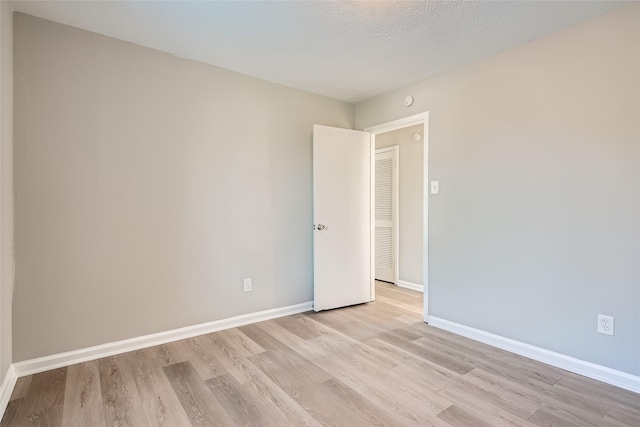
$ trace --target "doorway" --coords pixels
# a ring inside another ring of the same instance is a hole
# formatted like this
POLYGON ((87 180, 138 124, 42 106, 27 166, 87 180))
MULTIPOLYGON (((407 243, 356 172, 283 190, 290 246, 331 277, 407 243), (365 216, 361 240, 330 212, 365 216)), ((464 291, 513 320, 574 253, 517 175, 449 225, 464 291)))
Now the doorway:
MULTIPOLYGON (((422 154, 417 156, 415 151, 408 150, 406 155, 421 167, 419 171, 413 170, 414 177, 409 178, 406 173, 410 171, 401 169, 399 175, 400 186, 404 180, 411 180, 413 184, 405 182, 404 191, 400 190, 398 195, 399 203, 397 250, 397 262, 398 272, 396 276, 396 285, 423 292, 424 310, 424 320, 427 321, 428 313, 428 143, 428 112, 423 113, 374 126, 364 130, 371 133, 372 146, 376 148, 393 145, 395 141, 401 141, 405 138, 411 138, 414 150, 417 142, 421 144, 422 154), (401 234, 403 227, 403 219, 407 222, 406 214, 409 214, 409 220, 416 224, 421 225, 421 231, 411 233, 410 229, 401 234), (410 208, 404 207, 407 212, 403 212, 403 198, 410 208), (419 134, 420 141, 415 141, 416 134, 419 134)), ((404 167, 403 160, 401 156, 398 163, 404 167)), ((403 153, 402 145, 399 152, 403 153)), ((374 247, 373 254, 378 250, 374 247)))

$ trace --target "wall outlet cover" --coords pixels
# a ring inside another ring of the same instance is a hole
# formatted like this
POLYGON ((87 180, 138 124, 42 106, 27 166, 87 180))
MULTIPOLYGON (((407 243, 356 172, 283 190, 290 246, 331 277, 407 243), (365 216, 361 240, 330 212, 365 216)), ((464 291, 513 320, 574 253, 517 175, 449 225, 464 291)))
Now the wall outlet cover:
POLYGON ((597 332, 608 335, 614 335, 614 317, 606 315, 599 314, 598 317, 597 332))

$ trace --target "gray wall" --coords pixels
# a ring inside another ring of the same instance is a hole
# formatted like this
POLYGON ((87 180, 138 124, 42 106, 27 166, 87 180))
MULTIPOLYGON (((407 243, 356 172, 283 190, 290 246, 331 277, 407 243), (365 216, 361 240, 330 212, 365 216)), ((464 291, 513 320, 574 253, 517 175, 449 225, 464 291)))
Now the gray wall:
POLYGON ((16 232, 16 290, 14 310, 14 356, 16 361, 268 309, 312 300, 312 226, 311 131, 314 123, 353 129, 354 106, 47 21, 17 13, 15 23, 15 142, 16 232), (242 278, 253 277, 253 292, 242 293, 242 278))
POLYGON ((423 124, 376 135, 376 149, 399 145, 399 271, 399 280, 415 284, 422 285, 423 268, 422 253, 423 225, 423 150, 424 138, 419 141, 414 141, 412 136, 416 133, 424 134, 423 124))
POLYGON ((12 362, 12 306, 14 282, 13 233, 13 138, 13 13, 11 5, 6 2, 0 2, 0 169, 0 382, 3 378, 9 366, 12 362))
POLYGON ((640 376, 640 77, 640 5, 636 3, 458 70, 356 105, 356 126, 360 129, 424 111, 430 111, 429 179, 440 181, 440 194, 429 198, 429 314, 640 376), (597 313, 615 316, 615 337, 596 333, 597 313), (405 109, 401 100, 407 95, 415 96, 414 106, 405 109))

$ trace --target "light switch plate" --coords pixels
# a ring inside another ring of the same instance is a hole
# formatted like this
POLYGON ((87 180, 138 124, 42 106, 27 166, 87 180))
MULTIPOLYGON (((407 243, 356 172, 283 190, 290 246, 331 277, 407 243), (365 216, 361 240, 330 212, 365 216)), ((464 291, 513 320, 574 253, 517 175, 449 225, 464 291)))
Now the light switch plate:
POLYGON ((430 186, 430 190, 431 194, 438 194, 439 192, 439 181, 431 181, 430 186))

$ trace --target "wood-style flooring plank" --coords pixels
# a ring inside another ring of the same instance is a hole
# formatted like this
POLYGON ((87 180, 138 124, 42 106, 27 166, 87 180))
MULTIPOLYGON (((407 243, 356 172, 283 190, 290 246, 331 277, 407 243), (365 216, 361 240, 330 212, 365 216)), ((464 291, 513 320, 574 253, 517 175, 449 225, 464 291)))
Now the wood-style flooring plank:
POLYGON ((253 364, 282 389, 290 395, 297 390, 301 389, 309 385, 314 385, 331 379, 330 375, 307 359, 292 351, 290 352, 266 352, 252 356, 249 359, 253 364))
POLYGON ((411 292, 407 292, 404 288, 390 288, 385 286, 377 288, 376 293, 376 298, 381 297, 391 299, 396 302, 398 302, 409 305, 413 305, 414 307, 421 308, 423 303, 423 295, 411 292))
MULTIPOLYGON (((164 344, 139 350, 141 352, 147 357, 155 360, 157 364, 163 367, 186 361, 188 360, 187 355, 183 354, 175 354, 170 347, 171 342, 170 344, 164 344)), ((181 340, 181 342, 185 340, 181 340)))
POLYGON ((230 375, 224 375, 206 381, 205 383, 231 418, 236 426, 276 426, 289 425, 288 421, 275 407, 260 399, 255 389, 248 385, 239 383, 230 375))
MULTIPOLYGON (((558 381, 554 386, 558 388, 570 391, 579 395, 588 396, 606 403, 611 406, 633 411, 640 417, 640 396, 636 393, 626 390, 582 376, 575 374, 572 376, 565 376, 558 381)), ((543 369, 547 369, 546 364, 543 369)), ((637 424, 640 425, 640 420, 637 424)))
POLYGON ((274 321, 270 321, 266 322, 261 322, 258 327, 282 343, 288 348, 308 359, 312 359, 321 355, 324 354, 323 349, 316 346, 316 339, 306 340, 282 326, 278 323, 274 321))
POLYGON ((492 420, 498 425, 529 426, 523 417, 528 417, 533 411, 525 406, 523 407, 494 393, 488 392, 476 386, 464 382, 464 376, 451 371, 436 364, 432 364, 413 354, 380 340, 371 340, 370 344, 380 350, 397 356, 398 360, 402 360, 404 364, 392 369, 391 373, 397 382, 404 381, 409 383, 422 385, 421 393, 432 396, 436 396, 441 401, 460 406, 473 413, 482 413, 487 419, 492 420), (419 383, 415 378, 420 378, 419 383))
POLYGON ((357 391, 381 408, 391 414, 397 420, 399 425, 439 425, 434 416, 448 407, 450 403, 434 395, 428 390, 422 389, 417 382, 399 379, 387 369, 366 358, 361 358, 355 365, 340 354, 335 354, 316 359, 314 363, 348 386, 357 391))
POLYGON ((465 383, 460 375, 441 368, 430 366, 426 367, 422 361, 413 361, 393 369, 392 374, 409 382, 417 376, 424 376, 425 384, 428 384, 428 390, 444 401, 454 404, 461 409, 472 414, 482 414, 483 420, 493 425, 528 427, 532 425, 525 420, 533 412, 528 408, 494 393, 465 383))
POLYGON ((397 420, 361 395, 336 379, 331 379, 320 384, 310 385, 299 391, 294 397, 306 411, 323 424, 353 427, 384 426, 393 426, 398 425, 397 420))
POLYGON ((584 395, 584 400, 563 394, 558 394, 552 386, 548 386, 550 391, 544 389, 523 387, 519 384, 502 378, 491 373, 480 370, 475 370, 465 376, 469 384, 478 385, 482 388, 497 390, 498 394, 512 401, 520 401, 556 414, 565 419, 579 425, 590 426, 597 426, 608 407, 601 402, 591 399, 584 395))
POLYGON ((460 347, 446 345, 446 343, 430 338, 422 338, 412 341, 416 345, 447 356, 456 360, 461 361, 477 370, 481 370, 519 383, 527 383, 529 387, 543 391, 552 387, 548 382, 540 381, 547 376, 541 375, 530 369, 528 363, 522 363, 519 361, 513 361, 503 360, 493 356, 459 348, 460 347))
POLYGON ((306 318, 296 320, 308 330, 313 332, 315 338, 303 339, 286 328, 281 324, 285 322, 263 322, 259 324, 259 328, 285 345, 285 353, 289 348, 304 357, 311 360, 324 355, 333 353, 341 349, 358 341, 346 335, 336 331, 310 318, 306 318))
MULTIPOLYGON (((523 366, 528 364, 533 360, 526 357, 513 353, 508 352, 498 348, 435 327, 423 322, 416 322, 406 328, 411 331, 419 333, 423 337, 427 337, 432 339, 437 342, 441 342, 455 348, 463 349, 480 355, 484 354, 500 361, 511 364, 519 363, 523 366)), ((555 375, 550 384, 557 382, 559 377, 555 375)))
POLYGON ((24 398, 10 400, 0 423, 0 427, 18 426, 27 424, 21 421, 24 419, 23 405, 24 407, 24 398))
POLYGON ((494 427, 491 423, 485 421, 481 418, 464 410, 456 405, 452 405, 447 409, 439 414, 438 418, 442 419, 452 426, 457 427, 494 427))
POLYGON ((296 427, 298 426, 313 427, 318 426, 321 424, 316 420, 306 411, 287 393, 265 375, 255 375, 253 379, 242 385, 244 391, 251 393, 257 397, 259 404, 267 404, 277 411, 280 417, 286 421, 279 425, 296 427))
POLYGON ((395 306, 405 311, 418 317, 422 317, 424 313, 422 308, 417 306, 413 304, 409 304, 399 301, 394 300, 393 297, 376 296, 376 301, 384 302, 384 303, 395 306))
POLYGON ((62 423, 62 416, 67 367, 57 369, 33 375, 27 396, 22 399, 21 411, 15 418, 15 423, 12 425, 25 426, 60 426, 62 423))
MULTIPOLYGON (((379 311, 373 304, 368 304, 361 308, 358 306, 344 308, 342 313, 346 316, 350 317, 355 320, 368 324, 367 330, 372 333, 389 332, 404 327, 405 323, 399 320, 397 320, 395 315, 385 315, 384 312, 379 311)), ((364 338, 371 336, 371 334, 365 334, 364 338)), ((381 307, 386 307, 383 303, 381 307)))
POLYGON ((127 362, 126 354, 125 355, 113 356, 98 360, 101 390, 106 423, 107 425, 128 426, 134 427, 148 424, 148 423, 136 385, 131 372, 130 366, 127 362))
POLYGON ((95 426, 105 426, 106 422, 100 382, 100 372, 96 361, 88 362, 74 365, 67 367, 67 372, 63 411, 62 424, 70 426, 84 426, 88 427, 95 426))
POLYGON ((537 410, 528 420, 528 421, 539 427, 580 427, 580 424, 575 424, 562 418, 555 415, 547 412, 543 410, 537 410))
POLYGON ((197 426, 233 426, 233 422, 226 412, 209 389, 203 382, 189 362, 182 362, 177 364, 165 367, 163 369, 192 425, 197 426))
POLYGON ((474 342, 463 337, 451 337, 451 333, 442 334, 446 332, 426 325, 422 326, 413 325, 408 328, 415 332, 422 332, 422 338, 414 341, 414 343, 446 353, 458 359, 466 361, 473 366, 513 379, 519 382, 525 382, 534 387, 542 387, 555 384, 560 378, 540 371, 531 366, 531 360, 481 343, 474 342))
POLYGON ((266 351, 288 351, 292 349, 269 334, 259 327, 260 323, 243 326, 238 329, 266 351))
POLYGON ((10 398, 10 401, 23 398, 27 396, 29 391, 33 375, 28 375, 30 376, 21 377, 17 379, 16 384, 10 398))
POLYGON ((232 348, 228 346, 227 341, 217 333, 197 337, 195 338, 204 348, 208 348, 209 355, 220 363, 221 368, 227 373, 233 375, 236 380, 242 384, 252 380, 256 374, 256 368, 249 362, 247 358, 240 355, 232 348))
POLYGON ((217 336, 224 341, 224 344, 239 356, 242 357, 247 357, 264 352, 265 350, 260 345, 253 341, 253 340, 237 329, 231 329, 217 332, 217 336))
POLYGON ((633 409, 615 405, 609 408, 609 409, 603 418, 600 425, 604 427, 615 427, 636 426, 640 426, 640 411, 633 409))
POLYGON ((142 351, 136 351, 126 355, 131 368, 133 379, 137 387, 146 417, 150 425, 171 427, 176 426, 190 426, 190 421, 163 370, 164 360, 159 360, 142 351))
MULTIPOLYGON (((225 368, 222 361, 217 358, 214 353, 210 342, 202 337, 196 337, 167 344, 167 349, 175 360, 179 360, 178 363, 189 362, 199 375, 202 380, 205 380, 225 374, 225 368)), ((167 367, 172 365, 163 365, 167 367)))
POLYGON ((387 331, 386 327, 381 329, 378 325, 369 323, 356 315, 351 315, 344 309, 336 309, 317 313, 309 313, 308 317, 321 323, 345 335, 357 340, 364 340, 369 339, 379 334, 387 331))
POLYGON ((308 322, 305 323, 306 317, 302 316, 304 317, 292 318, 286 317, 273 320, 275 323, 288 330, 302 339, 307 340, 319 337, 321 334, 318 330, 309 326, 308 322))
POLYGON ((461 375, 471 371, 473 367, 465 361, 462 361, 443 353, 416 344, 400 337, 396 334, 388 333, 380 334, 379 338, 393 345, 409 352, 425 360, 443 367, 461 375))

